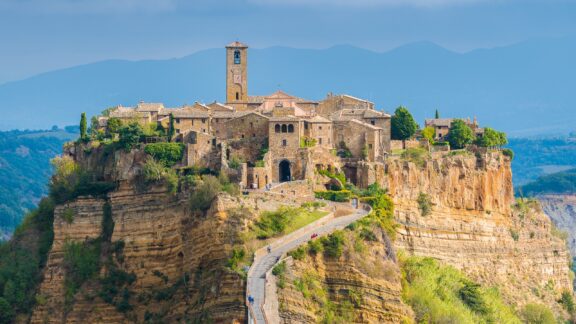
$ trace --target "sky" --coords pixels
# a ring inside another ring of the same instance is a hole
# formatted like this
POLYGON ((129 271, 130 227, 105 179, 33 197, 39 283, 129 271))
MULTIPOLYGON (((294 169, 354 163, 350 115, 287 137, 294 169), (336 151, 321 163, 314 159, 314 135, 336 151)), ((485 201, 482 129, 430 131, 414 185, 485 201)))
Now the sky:
POLYGON ((109 59, 162 59, 184 56, 203 49, 220 47, 234 40, 239 40, 255 48, 286 46, 302 48, 323 48, 345 44, 378 51, 385 51, 414 41, 430 41, 454 51, 463 52, 479 48, 488 48, 512 44, 533 38, 569 36, 576 35, 576 0, 222 0, 0 0, 0 84, 25 78, 42 72, 109 59))

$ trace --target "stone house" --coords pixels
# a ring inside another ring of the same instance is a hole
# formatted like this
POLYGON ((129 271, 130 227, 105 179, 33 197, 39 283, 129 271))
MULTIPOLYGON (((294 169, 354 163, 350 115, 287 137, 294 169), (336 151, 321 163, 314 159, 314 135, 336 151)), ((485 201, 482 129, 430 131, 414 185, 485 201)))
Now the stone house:
MULTIPOLYGON (((440 118, 436 119, 425 119, 425 127, 433 127, 435 131, 435 135, 434 140, 438 142, 446 141, 451 127, 453 122, 458 119, 454 118, 440 118)), ((479 127, 476 117, 471 123, 470 118, 466 119, 460 119, 466 123, 472 130, 477 137, 481 137, 484 133, 484 129, 479 127)))

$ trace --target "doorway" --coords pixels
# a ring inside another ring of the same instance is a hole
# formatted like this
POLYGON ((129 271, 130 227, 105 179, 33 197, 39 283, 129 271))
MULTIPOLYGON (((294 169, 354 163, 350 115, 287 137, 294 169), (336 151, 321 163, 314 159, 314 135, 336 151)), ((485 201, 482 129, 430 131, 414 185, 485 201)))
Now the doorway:
POLYGON ((291 176, 290 163, 288 160, 284 160, 280 162, 279 167, 279 181, 282 182, 291 181, 291 176))

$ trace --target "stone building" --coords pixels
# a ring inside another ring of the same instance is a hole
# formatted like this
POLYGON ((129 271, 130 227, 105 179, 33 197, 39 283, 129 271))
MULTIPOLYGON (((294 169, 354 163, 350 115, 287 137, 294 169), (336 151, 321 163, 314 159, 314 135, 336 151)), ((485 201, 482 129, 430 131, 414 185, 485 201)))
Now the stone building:
POLYGON ((330 94, 323 100, 319 102, 290 95, 280 90, 265 96, 251 96, 248 92, 248 46, 238 42, 234 42, 226 46, 226 103, 213 102, 209 104, 196 103, 176 108, 168 108, 159 103, 140 103, 135 107, 118 107, 111 112, 109 118, 117 118, 126 123, 133 122, 144 124, 156 123, 167 129, 172 115, 176 133, 175 140, 183 142, 186 146, 185 157, 182 164, 188 166, 195 165, 217 169, 231 165, 236 166, 239 160, 242 164, 236 172, 241 178, 239 182, 251 188, 262 188, 271 183, 306 179, 314 176, 314 171, 319 168, 334 170, 346 170, 346 174, 355 180, 357 171, 367 167, 358 168, 358 163, 381 163, 390 151, 390 115, 375 109, 374 103, 345 94, 339 95, 330 94))
MULTIPOLYGON (((435 136, 434 140, 440 142, 447 140, 450 128, 453 122, 458 119, 454 118, 438 118, 434 119, 425 119, 425 127, 433 127, 435 130, 435 136)), ((467 126, 469 126, 477 137, 481 137, 484 133, 484 129, 479 126, 476 117, 471 123, 470 118, 464 119, 460 119, 465 122, 467 126)))

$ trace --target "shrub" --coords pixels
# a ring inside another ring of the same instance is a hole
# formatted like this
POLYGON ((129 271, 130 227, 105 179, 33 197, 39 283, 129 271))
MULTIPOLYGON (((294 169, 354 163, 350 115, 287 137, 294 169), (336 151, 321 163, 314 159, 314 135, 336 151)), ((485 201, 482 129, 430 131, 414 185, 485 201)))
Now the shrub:
POLYGON ((345 241, 344 233, 341 231, 336 231, 327 237, 321 239, 322 244, 324 247, 324 252, 326 256, 334 258, 339 258, 342 254, 345 241))
POLYGON ((228 166, 233 169, 235 169, 239 168, 240 164, 244 163, 244 160, 236 156, 232 156, 229 162, 228 161, 228 166))
POLYGON ((419 208, 420 211, 422 216, 427 216, 431 211, 431 200, 430 196, 425 193, 421 192, 420 191, 417 201, 419 208))
POLYGON ((272 271, 272 274, 276 276, 281 276, 285 274, 287 266, 285 261, 283 261, 274 266, 274 267, 272 271))
POLYGON ((308 242, 308 251, 314 255, 319 253, 323 251, 324 247, 320 239, 316 239, 308 242))
POLYGON ((166 170, 165 166, 160 162, 154 159, 149 157, 146 161, 144 165, 142 170, 145 182, 156 182, 161 181, 164 177, 166 170))
POLYGON ((215 177, 211 175, 202 175, 202 180, 191 193, 190 200, 190 205, 193 210, 207 210, 218 193, 222 190, 222 186, 219 180, 215 177))
POLYGON ((509 157, 512 160, 514 157, 514 153, 511 149, 507 148, 506 148, 502 150, 502 154, 505 156, 509 157))
POLYGON ((237 270, 238 265, 244 258, 246 254, 245 250, 242 248, 234 248, 232 251, 232 256, 228 259, 227 263, 227 267, 228 267, 233 270, 237 270))
POLYGON ((518 241, 519 239, 519 233, 516 231, 512 229, 510 229, 510 234, 514 241, 518 241))
POLYGON ((345 172, 335 173, 331 172, 327 170, 320 169, 319 171, 318 169, 318 173, 327 177, 339 180, 342 185, 345 186, 346 186, 347 183, 345 174, 343 173, 345 172))
POLYGON ((180 162, 182 159, 184 151, 184 144, 180 143, 152 143, 145 146, 145 152, 150 155, 156 160, 162 163, 165 167, 170 167, 180 162))
POLYGON ((563 291, 561 295, 561 299, 559 301, 562 305, 570 314, 574 314, 574 312, 576 308, 573 297, 571 292, 567 291, 563 291))
POLYGON ((74 220, 74 212, 71 208, 67 207, 66 209, 65 207, 63 214, 63 218, 66 222, 68 224, 72 224, 74 220))
POLYGON ((313 147, 316 145, 317 141, 315 138, 303 137, 300 140, 300 148, 306 148, 313 147))
POLYGON ((332 200, 330 201, 341 202, 346 202, 350 200, 351 196, 351 192, 347 190, 335 191, 330 191, 332 190, 328 191, 316 191, 315 193, 315 197, 319 199, 332 200))
POLYGON ((92 278, 97 274, 100 267, 99 256, 100 258, 100 246, 99 241, 90 241, 83 243, 67 241, 64 246, 65 289, 66 290, 65 297, 67 304, 70 303, 74 295, 84 282, 92 278))
POLYGON ((476 283, 470 281, 466 281, 463 286, 459 291, 459 296, 462 301, 471 309, 476 312, 482 314, 487 314, 488 310, 485 302, 480 290, 480 285, 476 283))
POLYGON ((522 317, 526 323, 535 324, 555 324, 556 321, 552 312, 547 306, 539 304, 535 304, 531 303, 525 305, 521 312, 522 317))
POLYGON ((420 167, 424 166, 425 162, 429 155, 428 151, 424 149, 420 148, 408 148, 401 154, 401 158, 414 163, 415 164, 420 167))
POLYGON ((305 248, 301 246, 296 249, 289 252, 288 255, 292 257, 292 258, 296 260, 303 260, 306 254, 306 250, 305 248))

